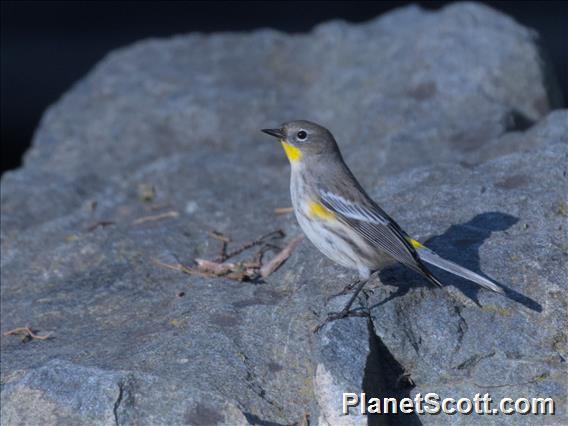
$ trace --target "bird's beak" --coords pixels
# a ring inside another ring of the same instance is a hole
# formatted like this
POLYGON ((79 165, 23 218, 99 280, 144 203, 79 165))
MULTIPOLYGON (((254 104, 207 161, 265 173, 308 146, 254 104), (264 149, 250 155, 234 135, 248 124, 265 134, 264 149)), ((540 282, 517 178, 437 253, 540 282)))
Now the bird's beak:
POLYGON ((282 129, 262 129, 261 131, 271 136, 275 137, 279 139, 285 139, 285 135, 282 129))

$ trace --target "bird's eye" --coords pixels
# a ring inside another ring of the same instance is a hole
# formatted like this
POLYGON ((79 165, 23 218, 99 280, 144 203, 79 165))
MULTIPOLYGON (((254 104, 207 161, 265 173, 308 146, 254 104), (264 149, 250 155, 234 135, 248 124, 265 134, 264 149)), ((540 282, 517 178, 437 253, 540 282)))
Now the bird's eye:
POLYGON ((303 130, 300 130, 297 134, 296 136, 299 141, 305 141, 307 138, 307 132, 303 130))

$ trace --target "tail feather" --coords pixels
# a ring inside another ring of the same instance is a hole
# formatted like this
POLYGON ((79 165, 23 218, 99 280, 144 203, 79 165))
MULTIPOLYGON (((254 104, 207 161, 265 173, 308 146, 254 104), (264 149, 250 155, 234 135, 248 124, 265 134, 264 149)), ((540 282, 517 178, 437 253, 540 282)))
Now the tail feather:
POLYGON ((435 266, 446 271, 462 277, 475 283, 486 289, 493 291, 500 294, 504 294, 503 289, 488 279, 476 273, 453 262, 441 257, 431 250, 423 246, 421 246, 416 250, 421 260, 428 264, 435 266))

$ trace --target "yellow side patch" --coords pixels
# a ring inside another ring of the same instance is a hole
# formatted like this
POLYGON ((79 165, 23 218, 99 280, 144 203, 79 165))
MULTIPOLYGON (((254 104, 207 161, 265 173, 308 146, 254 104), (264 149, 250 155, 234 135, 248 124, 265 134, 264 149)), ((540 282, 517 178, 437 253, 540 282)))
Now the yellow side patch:
POLYGON ((302 154, 300 150, 300 149, 282 140, 281 142, 285 152, 290 162, 296 161, 302 158, 302 154))
POLYGON ((329 220, 335 218, 335 214, 328 209, 320 203, 311 200, 308 204, 308 211, 309 215, 313 218, 317 218, 323 220, 329 220))
POLYGON ((422 248, 424 247, 423 244, 422 244, 416 240, 412 239, 413 238, 408 238, 408 240, 414 248, 422 248))

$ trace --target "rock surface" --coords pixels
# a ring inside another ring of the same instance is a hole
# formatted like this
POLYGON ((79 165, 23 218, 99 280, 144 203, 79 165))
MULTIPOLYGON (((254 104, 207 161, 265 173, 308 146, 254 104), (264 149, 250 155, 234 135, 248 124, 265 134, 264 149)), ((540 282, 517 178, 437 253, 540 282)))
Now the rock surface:
MULTIPOLYGON (((312 424, 366 424, 367 416, 340 416, 341 393, 366 391, 371 395, 409 395, 428 392, 457 398, 487 392, 495 396, 554 396, 558 407, 554 421, 566 421, 566 335, 562 332, 566 319, 568 113, 557 108, 538 54, 535 35, 507 17, 479 4, 453 4, 434 14, 409 6, 362 25, 333 22, 318 26, 311 34, 291 36, 268 30, 245 34, 194 35, 142 42, 111 54, 46 113, 23 168, 2 178, 2 332, 25 325, 53 333, 52 339, 23 343, 11 336, 2 336, 2 420, 8 424, 291 424, 309 414, 312 424), (448 287, 432 290, 424 281, 400 269, 383 272, 360 301, 372 318, 351 318, 331 324, 315 336, 310 330, 325 314, 345 301, 340 297, 324 302, 354 277, 352 273, 330 263, 305 241, 276 273, 257 284, 190 276, 158 267, 152 260, 189 263, 193 258, 215 256, 219 244, 206 235, 213 228, 243 242, 279 227, 291 238, 300 232, 292 215, 274 215, 274 208, 289 205, 288 167, 278 146, 257 131, 295 117, 319 121, 334 132, 348 161, 367 189, 407 230, 444 255, 500 281, 507 289, 506 298, 480 291, 441 274, 448 287), (140 217, 175 210, 178 217, 136 224, 140 217), (140 200, 139 185, 153 186, 157 192, 151 201, 140 200), (410 374, 417 387, 404 388, 403 372, 410 374), (114 222, 106 226, 90 227, 102 221, 114 222)), ((479 423, 475 416, 404 416, 398 423, 479 423)), ((368 417, 369 424, 381 424, 392 419, 368 417)), ((485 423, 499 423, 504 416, 482 418, 485 423)), ((512 416, 520 424, 527 418, 512 416)))

